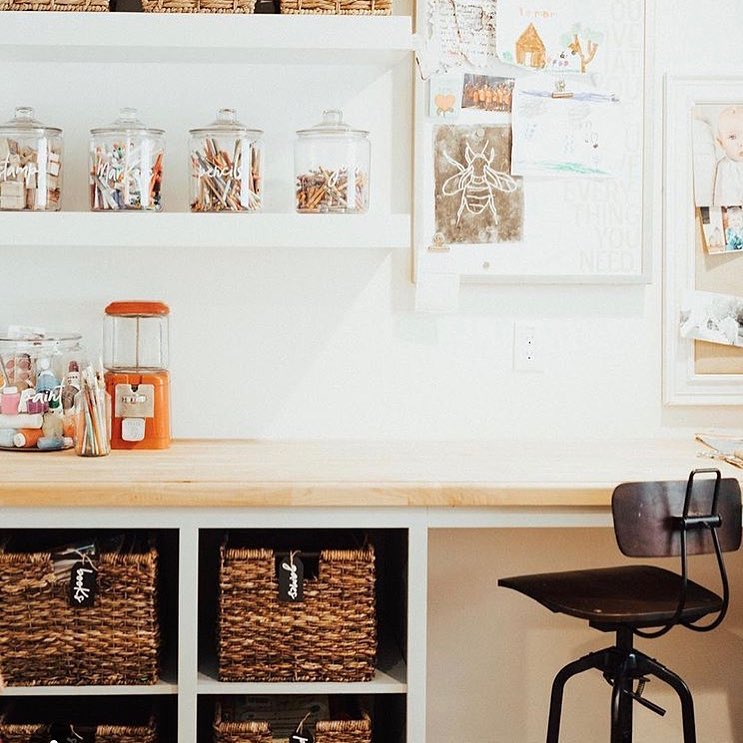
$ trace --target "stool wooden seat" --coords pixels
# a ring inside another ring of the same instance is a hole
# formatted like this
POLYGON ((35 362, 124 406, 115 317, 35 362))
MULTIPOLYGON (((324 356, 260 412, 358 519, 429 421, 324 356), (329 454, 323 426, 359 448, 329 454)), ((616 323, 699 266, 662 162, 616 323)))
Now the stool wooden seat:
POLYGON ((615 489, 612 498, 613 523, 618 545, 623 554, 634 557, 680 557, 680 573, 649 565, 628 565, 501 578, 498 583, 530 597, 552 611, 587 620, 593 629, 616 632, 616 644, 572 662, 559 671, 553 683, 546 743, 558 743, 564 684, 574 675, 597 668, 612 686, 611 743, 632 743, 632 706, 635 701, 661 715, 666 712, 642 696, 645 684, 652 675, 670 685, 680 696, 685 743, 697 743, 692 696, 683 680, 660 663, 634 648, 634 635, 649 638, 662 636, 677 625, 699 632, 711 631, 722 622, 729 604, 729 585, 721 553, 739 549, 741 542, 741 492, 737 479, 723 479, 718 469, 693 471, 687 481, 624 483, 615 489), (716 556, 722 587, 722 596, 688 578, 688 556, 710 553, 716 556), (698 477, 713 473, 714 479, 698 477), (711 616, 703 625, 699 621, 711 616))

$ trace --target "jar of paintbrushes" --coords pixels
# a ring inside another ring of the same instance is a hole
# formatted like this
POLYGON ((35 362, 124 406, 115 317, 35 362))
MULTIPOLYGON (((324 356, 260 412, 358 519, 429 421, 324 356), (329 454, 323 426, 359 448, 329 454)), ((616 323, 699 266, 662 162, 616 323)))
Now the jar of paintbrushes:
POLYGON ((110 424, 111 416, 111 399, 106 389, 102 372, 96 371, 89 365, 82 371, 80 392, 75 396, 75 420, 76 426, 75 445, 76 453, 81 456, 93 457, 109 455, 111 448, 110 440, 111 436, 110 424))

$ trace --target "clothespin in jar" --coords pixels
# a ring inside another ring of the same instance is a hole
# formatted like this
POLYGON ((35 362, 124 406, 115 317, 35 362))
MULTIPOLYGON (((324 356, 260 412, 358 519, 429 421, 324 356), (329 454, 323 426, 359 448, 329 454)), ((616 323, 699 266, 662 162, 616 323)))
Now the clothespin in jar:
POLYGON ((566 82, 564 76, 555 80, 555 88, 551 95, 552 99, 567 99, 573 97, 573 93, 567 90, 566 82))

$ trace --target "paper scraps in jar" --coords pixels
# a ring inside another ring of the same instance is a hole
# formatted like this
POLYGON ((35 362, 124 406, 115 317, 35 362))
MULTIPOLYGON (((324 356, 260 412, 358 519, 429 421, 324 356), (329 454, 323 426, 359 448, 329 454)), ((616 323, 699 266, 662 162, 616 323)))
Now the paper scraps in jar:
POLYGON ((709 254, 719 254, 733 252, 739 252, 743 256, 743 206, 724 206, 722 207, 697 207, 698 218, 701 224, 704 250, 709 254))
POLYGON ((557 76, 536 75, 523 79, 516 79, 512 112, 513 142, 512 171, 514 175, 607 177, 616 175, 621 168, 622 148, 625 140, 619 99, 610 92, 598 90, 585 79, 570 78, 566 81, 557 76))
POLYGON ((679 331, 682 338, 699 340, 723 345, 743 347, 743 297, 699 291, 685 293, 682 299, 679 317, 679 331))
POLYGON ((435 228, 446 243, 465 243, 470 244, 512 242, 521 241, 523 230, 523 191, 521 178, 513 178, 510 172, 511 130, 509 126, 452 126, 442 125, 434 129, 435 228))
POLYGON ((526 68, 548 70, 561 73, 581 73, 601 71, 603 64, 605 35, 601 18, 597 16, 596 4, 588 3, 583 0, 514 0, 499 3, 496 46, 499 59, 504 62, 526 68))
POLYGON ((427 0, 427 14, 429 30, 429 36, 425 43, 425 48, 419 51, 418 57, 423 77, 428 78, 431 74, 444 72, 467 65, 478 68, 486 67, 497 62, 496 45, 496 0, 427 0))

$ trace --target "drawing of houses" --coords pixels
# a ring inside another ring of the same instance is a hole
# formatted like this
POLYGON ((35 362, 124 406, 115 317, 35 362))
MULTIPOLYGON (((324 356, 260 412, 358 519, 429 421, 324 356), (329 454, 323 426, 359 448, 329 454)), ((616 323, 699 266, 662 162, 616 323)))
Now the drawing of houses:
POLYGON ((526 29, 516 41, 516 60, 517 64, 539 69, 546 65, 546 51, 544 43, 541 38, 534 25, 531 22, 526 29))

